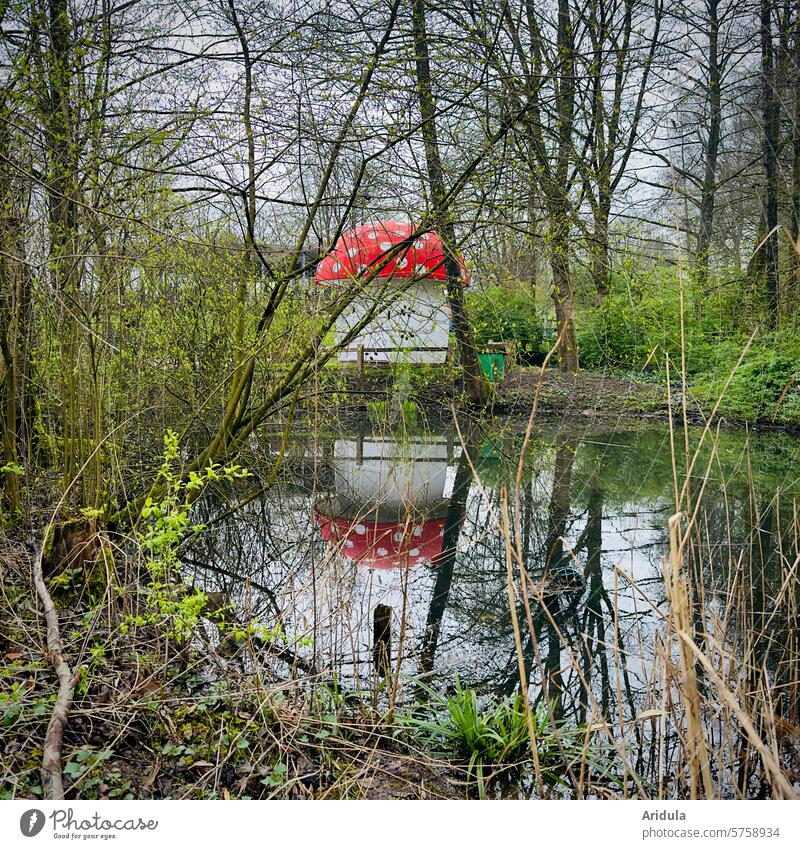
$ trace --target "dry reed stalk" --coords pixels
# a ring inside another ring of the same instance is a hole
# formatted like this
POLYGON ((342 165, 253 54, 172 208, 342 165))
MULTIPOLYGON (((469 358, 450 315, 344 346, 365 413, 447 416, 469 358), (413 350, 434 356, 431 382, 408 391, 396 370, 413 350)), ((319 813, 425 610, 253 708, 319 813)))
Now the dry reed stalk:
POLYGON ((743 709, 734 695, 726 685, 706 656, 701 652, 692 639, 690 632, 679 630, 678 634, 681 645, 686 647, 687 653, 691 652, 714 683, 720 696, 730 708, 737 718, 748 738, 750 743, 760 756, 773 787, 778 789, 784 799, 797 799, 798 797, 782 770, 774 755, 766 746, 757 731, 751 719, 743 709))
MULTIPOLYGON (((694 659, 685 639, 679 639, 679 648, 681 675, 681 694, 686 714, 688 763, 690 775, 690 791, 692 799, 700 798, 700 793, 705 798, 714 798, 714 791, 701 716, 700 698, 694 659)), ((677 635, 692 635, 693 631, 688 590, 682 568, 683 554, 680 532, 681 513, 676 513, 668 519, 669 537, 669 568, 664 569, 665 584, 670 607, 670 614, 677 635)), ((688 637, 694 647, 693 637, 688 637)))
MULTIPOLYGON (((510 523, 509 518, 507 485, 503 483, 501 489, 501 498, 503 529, 505 547, 507 574, 507 587, 509 606, 512 620, 521 692, 529 734, 532 759, 534 767, 537 790, 541 797, 544 792, 544 787, 538 753, 538 743, 528 695, 528 685, 519 622, 516 607, 516 603, 513 572, 513 564, 510 523)), ((521 588, 523 593, 527 591, 525 585, 521 588)))

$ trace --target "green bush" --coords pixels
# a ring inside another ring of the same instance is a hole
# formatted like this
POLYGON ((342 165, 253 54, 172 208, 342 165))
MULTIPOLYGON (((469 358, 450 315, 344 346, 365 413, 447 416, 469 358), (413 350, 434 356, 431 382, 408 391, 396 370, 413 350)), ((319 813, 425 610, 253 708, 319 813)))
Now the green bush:
MULTIPOLYGON (((724 393, 720 409, 725 414, 748 420, 765 419, 777 420, 789 424, 800 424, 800 389, 797 384, 800 379, 800 360, 788 351, 777 352, 759 347, 748 352, 744 362, 737 369, 724 393)), ((714 403, 722 393, 729 375, 735 364, 735 360, 728 368, 719 367, 700 379, 694 388, 696 396, 708 405, 714 403)))
POLYGON ((786 395, 778 408, 777 417, 778 421, 787 424, 800 426, 800 381, 786 395))
MULTIPOLYGON (((665 353, 669 355, 673 365, 679 364, 681 357, 681 307, 679 283, 668 269, 654 269, 646 273, 613 276, 611 289, 600 305, 581 311, 576 320, 576 329, 581 366, 585 368, 607 368, 627 370, 640 370, 647 364, 650 370, 663 370, 665 353)), ((697 318, 705 309, 694 309, 694 293, 686 290, 684 300, 684 328, 687 368, 690 373, 706 370, 716 358, 716 348, 721 334, 718 320, 711 323, 697 318)))
POLYGON ((533 293, 522 288, 507 288, 495 285, 468 295, 467 302, 470 318, 473 324, 477 344, 485 344, 490 341, 501 342, 515 342, 520 362, 531 364, 544 354, 543 345, 544 328, 533 293))

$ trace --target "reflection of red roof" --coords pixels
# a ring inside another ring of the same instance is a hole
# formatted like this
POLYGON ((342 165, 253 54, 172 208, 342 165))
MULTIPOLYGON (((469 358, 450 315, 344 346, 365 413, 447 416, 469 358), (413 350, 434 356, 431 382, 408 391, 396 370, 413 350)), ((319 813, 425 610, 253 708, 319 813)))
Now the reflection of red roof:
MULTIPOLYGON (((388 251, 414 234, 415 230, 413 224, 389 220, 359 226, 343 234, 338 240, 331 253, 322 260, 317 268, 316 279, 317 283, 331 283, 335 281, 351 280, 369 268, 381 266, 388 251)), ((378 278, 409 278, 418 277, 445 281, 444 251, 440 237, 435 232, 426 232, 421 234, 395 257, 376 272, 378 278)), ((460 268, 464 284, 468 286, 468 272, 461 257, 460 268)))
POLYGON ((320 526, 323 538, 328 542, 340 544, 343 557, 364 565, 379 569, 388 569, 433 562, 441 555, 445 518, 431 519, 419 524, 363 521, 363 523, 316 513, 315 517, 320 526))

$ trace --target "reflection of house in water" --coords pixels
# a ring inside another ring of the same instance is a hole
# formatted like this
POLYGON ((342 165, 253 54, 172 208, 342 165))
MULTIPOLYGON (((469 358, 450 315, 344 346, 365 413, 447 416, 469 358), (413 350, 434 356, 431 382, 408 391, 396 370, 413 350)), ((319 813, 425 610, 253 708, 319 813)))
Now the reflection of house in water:
POLYGON ((448 506, 448 459, 452 457, 452 445, 446 437, 410 438, 402 442, 386 437, 360 435, 356 439, 336 439, 334 454, 334 491, 318 499, 315 504, 315 515, 324 539, 339 548, 343 557, 360 565, 383 569, 434 563, 441 556, 443 535, 448 506))
POLYGON ((454 538, 451 498, 456 472, 448 465, 453 458, 453 442, 443 435, 397 439, 390 437, 359 434, 356 438, 336 440, 333 458, 334 490, 316 500, 313 510, 323 538, 340 553, 344 561, 369 569, 368 576, 357 582, 364 584, 372 619, 372 657, 377 672, 384 677, 391 671, 393 619, 405 615, 404 628, 412 633, 418 629, 424 644, 431 629, 429 621, 413 621, 423 610, 418 604, 408 609, 407 567, 434 565, 452 572, 457 530, 463 518, 463 503, 455 521, 456 533, 454 538))

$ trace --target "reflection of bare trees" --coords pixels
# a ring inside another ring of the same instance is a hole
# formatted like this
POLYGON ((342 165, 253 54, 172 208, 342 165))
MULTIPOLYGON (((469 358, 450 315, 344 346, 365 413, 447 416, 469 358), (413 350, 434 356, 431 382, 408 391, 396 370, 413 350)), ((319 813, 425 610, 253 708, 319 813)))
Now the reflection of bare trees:
POLYGON ((474 463, 476 445, 474 435, 470 433, 465 440, 456 473, 451 500, 445 523, 441 556, 436 563, 436 578, 429 608, 423 637, 420 661, 420 667, 423 672, 430 673, 433 669, 443 618, 447 605, 453 578, 460 532, 465 515, 467 498, 472 480, 472 471, 470 463, 474 463))
POLYGON ((546 575, 561 571, 564 565, 564 546, 563 542, 570 511, 572 473, 576 449, 577 441, 573 439, 561 442, 556 449, 553 479, 552 492, 547 510, 548 522, 548 531, 545 547, 544 571, 546 575))
MULTIPOLYGON (((286 630, 292 651, 321 672, 357 689, 366 680, 402 681, 398 673, 429 675, 442 682, 457 673, 465 685, 496 693, 513 693, 521 686, 508 598, 504 540, 495 523, 502 482, 513 475, 513 458, 518 448, 513 439, 484 440, 473 434, 458 461, 451 450, 413 462, 414 447, 399 445, 391 456, 405 464, 411 456, 414 474, 396 474, 395 481, 443 480, 439 462, 447 465, 447 491, 436 490, 435 504, 403 497, 390 507, 379 498, 357 498, 358 466, 376 459, 368 445, 378 434, 356 435, 351 471, 343 471, 344 455, 334 448, 343 435, 318 433, 303 447, 297 437, 287 453, 280 484, 196 540, 185 556, 201 587, 223 592, 242 605, 248 578, 252 615, 286 630), (439 554, 411 568, 374 569, 344 556, 345 535, 326 543, 312 515, 312 504, 344 502, 342 481, 348 481, 348 524, 381 517, 400 521, 401 537, 434 510, 443 529, 439 554), (473 481, 472 462, 481 482, 473 481)), ((522 657, 531 700, 552 705, 552 717, 573 723, 606 723, 631 752, 630 768, 651 777, 680 750, 680 739, 659 740, 657 724, 632 721, 658 704, 665 670, 661 612, 665 610, 660 560, 671 481, 665 478, 663 501, 652 486, 646 496, 636 496, 637 443, 630 443, 627 475, 634 481, 629 498, 611 478, 616 471, 592 439, 539 440, 529 460, 518 504, 522 556, 529 576, 530 633, 523 596, 517 600, 517 619, 522 625, 522 657)), ((713 557, 692 561, 692 594, 707 603, 742 607, 747 621, 725 618, 713 627, 750 636, 742 671, 753 692, 771 682, 776 714, 790 723, 796 715, 798 670, 791 666, 784 635, 797 632, 797 600, 773 606, 798 554, 784 499, 753 487, 751 495, 707 489, 697 528, 713 557)), ((229 502, 208 500, 198 507, 201 521, 225 511, 229 502)), ((698 621, 698 646, 709 624, 698 621)), ((751 757, 745 744, 739 757, 744 764, 751 757)), ((651 440, 642 464, 650 466, 651 440)))
MULTIPOLYGON (((589 490, 586 526, 584 532, 584 541, 586 549, 585 577, 587 590, 582 621, 583 639, 582 651, 584 679, 591 683, 594 662, 599 660, 600 684, 599 693, 603 716, 609 716, 610 700, 610 682, 608 658, 605 651, 606 625, 602 606, 604 602, 610 608, 610 601, 603 582, 602 545, 603 496, 598 479, 593 476, 589 490)), ((580 723, 586 721, 586 705, 584 701, 580 706, 578 715, 580 723)))

